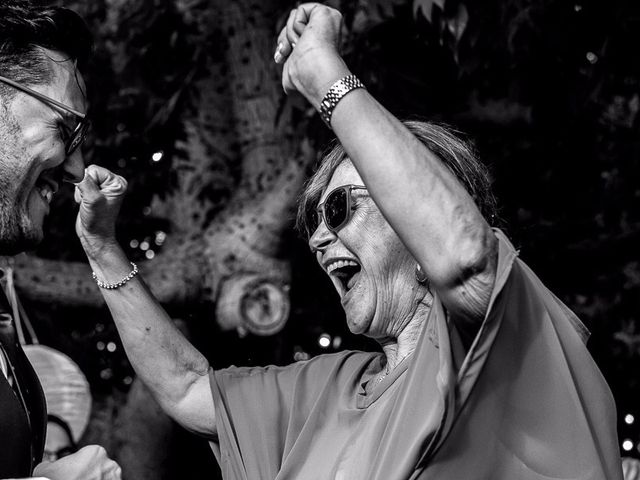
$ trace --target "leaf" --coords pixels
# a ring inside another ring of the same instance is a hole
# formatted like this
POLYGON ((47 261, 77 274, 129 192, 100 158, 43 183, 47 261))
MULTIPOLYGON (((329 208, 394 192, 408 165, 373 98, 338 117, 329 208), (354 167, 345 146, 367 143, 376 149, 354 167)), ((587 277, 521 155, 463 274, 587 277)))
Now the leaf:
POLYGON ((467 9, 464 4, 459 4, 455 16, 447 20, 446 24, 448 29, 455 39, 456 44, 458 43, 464 33, 469 20, 469 14, 467 9))
POLYGON ((414 17, 416 17, 419 10, 421 10, 426 19, 431 23, 434 4, 443 12, 446 0, 413 0, 413 9, 414 17))

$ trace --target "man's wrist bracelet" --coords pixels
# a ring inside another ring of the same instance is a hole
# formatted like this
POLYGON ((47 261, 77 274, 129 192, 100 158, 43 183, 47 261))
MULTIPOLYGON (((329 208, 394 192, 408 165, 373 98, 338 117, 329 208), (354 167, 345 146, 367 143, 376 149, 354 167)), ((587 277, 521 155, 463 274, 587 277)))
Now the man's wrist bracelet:
POLYGON ((329 89, 320 103, 320 115, 322 119, 329 128, 331 128, 331 117, 336 106, 344 96, 355 89, 362 88, 366 88, 355 75, 348 75, 335 82, 329 89))
POLYGON ((134 262, 130 262, 133 268, 131 272, 124 277, 123 279, 118 282, 114 283, 106 283, 99 280, 96 273, 92 271, 92 277, 100 288, 107 289, 116 289, 124 285, 128 282, 134 277, 138 274, 138 267, 134 262))

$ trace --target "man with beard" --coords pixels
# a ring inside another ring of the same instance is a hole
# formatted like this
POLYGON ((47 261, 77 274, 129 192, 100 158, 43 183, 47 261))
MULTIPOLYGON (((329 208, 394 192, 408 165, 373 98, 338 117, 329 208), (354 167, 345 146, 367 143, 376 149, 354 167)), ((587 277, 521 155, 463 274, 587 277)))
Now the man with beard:
MULTIPOLYGON (((84 174, 84 162, 79 149, 88 129, 84 80, 79 71, 91 51, 91 36, 84 22, 68 9, 36 7, 25 0, 3 0, 0 4, 0 255, 11 255, 35 247, 43 238, 43 220, 48 213, 52 198, 64 182, 80 182, 84 174)), ((121 478, 120 467, 108 458, 104 449, 96 445, 87 446, 76 453, 53 462, 41 462, 42 458, 46 424, 46 406, 39 382, 16 337, 11 310, 4 294, 0 291, 0 451, 0 478, 46 478, 52 480, 117 480, 121 478)))

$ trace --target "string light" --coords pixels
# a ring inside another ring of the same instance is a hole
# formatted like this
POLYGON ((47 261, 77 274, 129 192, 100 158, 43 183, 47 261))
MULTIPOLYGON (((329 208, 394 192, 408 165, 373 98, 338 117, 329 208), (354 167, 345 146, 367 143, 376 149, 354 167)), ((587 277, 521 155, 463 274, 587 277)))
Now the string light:
POLYGON ((109 342, 106 347, 108 352, 112 353, 115 352, 116 348, 116 344, 113 342, 109 342))
POLYGON ((303 351, 298 345, 294 349, 294 356, 293 354, 294 361, 302 361, 309 360, 310 356, 307 352, 303 351))
POLYGON ((131 248, 137 248, 139 245, 139 241, 135 239, 132 239, 129 244, 131 248))
POLYGON ((145 253, 145 257, 150 260, 154 258, 155 256, 155 252, 152 250, 147 250, 145 253))
POLYGON ((331 337, 327 334, 325 333, 319 336, 318 342, 319 346, 323 348, 327 348, 330 346, 331 342, 331 337))
POLYGON ((627 414, 624 419, 625 423, 629 425, 633 424, 635 420, 634 416, 631 414, 627 414))
POLYGON ((166 239, 166 233, 162 231, 157 231, 155 234, 155 240, 156 245, 162 245, 166 239))
POLYGON ((633 448, 633 443, 631 440, 627 439, 623 441, 622 446, 623 450, 627 451, 627 452, 632 450, 633 448))
POLYGON ((158 162, 162 159, 164 154, 163 151, 158 151, 154 153, 153 152, 152 159, 154 162, 158 162))

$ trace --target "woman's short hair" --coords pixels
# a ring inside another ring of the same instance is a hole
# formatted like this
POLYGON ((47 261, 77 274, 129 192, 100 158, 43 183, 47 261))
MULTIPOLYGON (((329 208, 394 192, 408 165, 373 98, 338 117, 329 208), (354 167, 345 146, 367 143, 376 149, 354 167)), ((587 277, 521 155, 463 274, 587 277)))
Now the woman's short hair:
MULTIPOLYGON (((79 68, 83 68, 90 55, 93 45, 91 33, 83 20, 74 12, 66 8, 37 6, 28 0, 0 0, 0 71, 2 75, 20 83, 32 86, 50 82, 52 73, 48 61, 41 48, 45 48, 61 52, 71 60, 76 62, 79 68)), ((0 95, 10 97, 15 93, 15 89, 0 84, 0 95)))
MULTIPOLYGON (((491 178, 488 168, 479 161, 471 145, 459 137, 450 127, 423 121, 410 120, 401 122, 431 151, 437 155, 463 185, 475 202, 485 219, 491 224, 495 222, 497 211, 497 203, 491 189, 491 178)), ((335 142, 321 159, 317 169, 307 183, 299 198, 296 225, 297 230, 309 239, 316 227, 317 205, 333 174, 337 168, 347 157, 345 150, 339 142, 335 142)))

